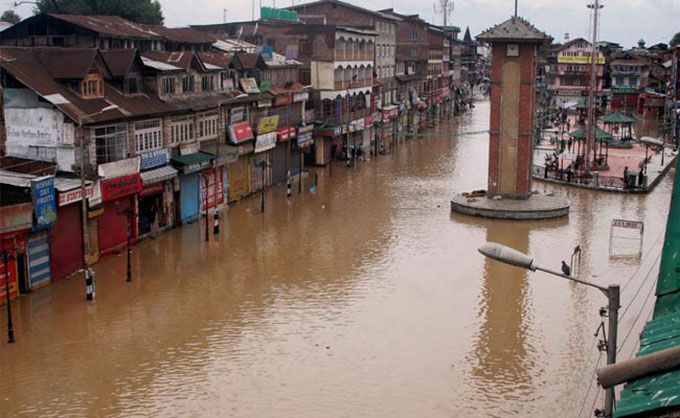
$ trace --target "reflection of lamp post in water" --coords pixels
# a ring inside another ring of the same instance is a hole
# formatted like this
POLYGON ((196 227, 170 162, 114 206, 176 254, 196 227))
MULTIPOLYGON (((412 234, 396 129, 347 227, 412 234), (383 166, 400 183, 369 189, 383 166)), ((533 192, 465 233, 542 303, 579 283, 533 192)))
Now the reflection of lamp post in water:
POLYGON ((89 242, 89 233, 87 223, 87 208, 85 184, 85 145, 84 147, 85 138, 83 132, 83 118, 87 118, 101 114, 108 111, 118 109, 118 105, 110 105, 93 114, 81 115, 78 118, 78 133, 80 136, 80 180, 81 214, 82 229, 83 251, 83 271, 86 283, 86 296, 87 300, 93 300, 94 296, 94 272, 90 269, 88 257, 90 251, 89 242))
MULTIPOLYGON (((620 288, 618 284, 610 285, 606 288, 587 281, 574 278, 570 276, 538 266, 530 256, 500 244, 491 242, 486 243, 477 250, 486 257, 511 265, 527 269, 533 271, 539 270, 578 283, 593 287, 603 292, 608 299, 608 315, 609 319, 608 330, 608 340, 606 340, 607 364, 612 364, 616 363, 616 358, 618 322, 618 313, 620 301, 620 288)), ((605 417, 612 417, 615 395, 614 386, 606 389, 605 400, 605 417)))
POLYGON ((256 163, 256 166, 259 166, 261 170, 261 182, 262 180, 261 187, 261 213, 264 213, 265 209, 265 170, 267 169, 268 165, 267 161, 263 159, 258 163, 256 163))
POLYGON ((4 269, 5 283, 6 302, 7 316, 7 321, 8 343, 15 343, 14 335, 13 324, 11 313, 11 306, 9 282, 9 269, 8 265, 10 256, 9 252, 4 248, 2 252, 2 257, 4 269))
MULTIPOLYGON (((119 215, 125 215, 127 220, 127 271, 126 269, 127 275, 126 281, 131 283, 132 279, 131 258, 131 236, 132 216, 137 215, 132 208, 128 207, 121 211, 116 210, 119 215)), ((118 208, 120 202, 116 200, 115 204, 118 208)))

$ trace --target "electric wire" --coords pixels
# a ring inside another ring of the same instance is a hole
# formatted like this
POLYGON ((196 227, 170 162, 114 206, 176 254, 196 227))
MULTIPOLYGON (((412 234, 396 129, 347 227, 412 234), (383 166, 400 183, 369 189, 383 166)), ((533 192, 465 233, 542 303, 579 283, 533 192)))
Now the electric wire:
POLYGON ((646 298, 644 300, 641 304, 640 310, 638 312, 626 335, 619 345, 619 349, 617 350, 617 354, 619 354, 623 348, 626 342, 632 333, 633 329, 635 329, 638 321, 643 312, 647 306, 648 301, 654 293, 655 287, 653 282, 652 284, 646 298))
MULTIPOLYGON (((595 380, 595 371, 598 367, 601 362, 602 358, 603 357, 601 352, 600 352, 593 371, 588 388, 588 389, 579 409, 578 417, 582 416, 583 409, 589 397, 591 389, 592 389, 593 383, 595 380)), ((595 399, 597 399, 597 393, 596 391, 595 399)))
POLYGON ((634 295, 629 301, 626 307, 623 312, 619 317, 619 320, 623 320, 626 314, 639 294, 641 290, 648 281, 651 274, 655 269, 657 262, 661 256, 662 252, 661 250, 656 257, 654 261, 647 272, 642 282, 638 288, 634 295))

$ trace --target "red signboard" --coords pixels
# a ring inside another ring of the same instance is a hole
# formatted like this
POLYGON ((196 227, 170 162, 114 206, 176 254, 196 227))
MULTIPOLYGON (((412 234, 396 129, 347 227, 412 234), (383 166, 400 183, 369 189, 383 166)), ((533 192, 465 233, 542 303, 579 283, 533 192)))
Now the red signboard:
POLYGON ((139 195, 141 197, 147 196, 155 194, 163 193, 164 187, 164 182, 157 182, 145 186, 142 190, 139 195))
POLYGON ((17 251, 25 252, 26 248, 26 244, 25 235, 14 235, 10 238, 7 238, 9 234, 0 238, 1 245, 0 250, 6 250, 10 255, 7 265, 7 273, 4 268, 4 263, 0 261, 0 304, 5 304, 7 297, 5 290, 5 280, 9 279, 9 287, 10 299, 16 298, 18 294, 17 267, 16 262, 16 257, 17 251))
POLYGON ((293 98, 290 94, 286 94, 286 95, 277 96, 274 98, 273 105, 276 106, 281 106, 290 104, 293 102, 293 98))
POLYGON ((109 201, 133 194, 138 193, 142 190, 142 181, 139 173, 123 176, 101 181, 102 197, 102 201, 109 201))
POLYGON ((230 138, 233 143, 239 143, 253 138, 253 132, 251 127, 248 122, 240 122, 232 124, 229 128, 230 138))
POLYGON ((277 131, 277 137, 279 142, 285 142, 296 137, 297 133, 297 131, 295 127, 284 127, 286 128, 282 128, 277 131))
MULTIPOLYGON (((206 184, 207 186, 207 200, 208 208, 212 208, 215 207, 215 178, 214 171, 210 170, 205 170, 202 174, 200 181, 201 187, 201 210, 204 211, 206 203, 206 184)), ((218 170, 217 197, 217 203, 220 204, 224 203, 223 182, 223 170, 218 170)))

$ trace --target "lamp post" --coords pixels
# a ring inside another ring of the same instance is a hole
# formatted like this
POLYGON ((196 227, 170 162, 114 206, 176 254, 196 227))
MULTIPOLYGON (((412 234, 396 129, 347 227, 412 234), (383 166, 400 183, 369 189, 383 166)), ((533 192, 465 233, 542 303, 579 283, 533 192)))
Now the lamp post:
POLYGON ((261 187, 261 213, 265 213, 265 171, 268 165, 266 160, 262 159, 258 164, 261 169, 261 182, 262 180, 261 187))
POLYGON ((90 251, 89 240, 89 233, 87 225, 87 208, 85 184, 85 137, 83 133, 83 119, 98 115, 108 111, 118 109, 118 105, 110 105, 97 112, 85 115, 78 116, 78 133, 80 136, 79 146, 80 152, 80 174, 81 208, 82 235, 83 245, 83 272, 86 284, 86 300, 93 300, 94 296, 94 274, 90 269, 88 257, 90 251))
MULTIPOLYGON (((126 279, 127 283, 132 281, 131 255, 131 234, 132 218, 136 214, 132 208, 128 207, 121 211, 116 210, 117 214, 126 216, 127 224, 127 242, 126 246, 127 254, 127 268, 126 272, 127 274, 126 279)), ((117 200, 115 203, 116 207, 120 206, 117 200)))
MULTIPOLYGON (((609 319, 608 328, 608 334, 609 338, 606 342, 607 362, 608 365, 616 363, 617 336, 618 326, 618 313, 620 301, 620 286, 617 284, 612 284, 607 287, 603 287, 587 281, 582 280, 539 266, 534 262, 533 258, 523 253, 497 243, 487 242, 477 250, 486 257, 511 265, 527 269, 533 271, 539 270, 578 283, 598 289, 608 298, 608 315, 609 319)), ((614 386, 606 388, 605 399, 605 418, 612 418, 615 395, 614 386)))
POLYGON ((5 283, 6 304, 7 316, 7 321, 8 343, 15 343, 13 324, 11 313, 11 303, 9 283, 9 269, 8 265, 10 256, 9 252, 4 248, 2 252, 2 257, 4 269, 5 283))

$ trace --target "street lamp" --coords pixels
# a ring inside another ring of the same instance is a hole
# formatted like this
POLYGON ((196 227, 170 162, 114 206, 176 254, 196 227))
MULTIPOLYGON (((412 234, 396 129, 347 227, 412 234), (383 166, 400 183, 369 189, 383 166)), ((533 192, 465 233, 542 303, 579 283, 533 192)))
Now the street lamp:
POLYGON ((85 185, 85 149, 84 145, 85 139, 83 132, 83 119, 98 115, 108 111, 118 109, 118 105, 110 105, 94 113, 83 115, 79 115, 78 120, 78 132, 80 135, 80 178, 81 200, 81 215, 82 229, 83 251, 83 272, 86 284, 86 296, 87 300, 93 300, 94 296, 94 272, 90 269, 88 257, 90 251, 89 240, 89 232, 87 226, 87 209, 85 185))
POLYGON ((8 343, 15 343, 14 334, 13 323, 11 315, 11 303, 9 283, 9 269, 8 265, 10 256, 9 252, 4 248, 2 252, 2 257, 4 269, 5 281, 6 304, 7 312, 7 321, 8 343))
MULTIPOLYGON (((511 265, 534 271, 538 270, 598 289, 608 297, 608 314, 609 318, 608 329, 609 337, 606 342, 607 360, 607 365, 616 363, 616 353, 618 322, 618 314, 620 299, 620 286, 617 284, 610 285, 606 288, 587 281, 581 280, 537 265, 531 257, 525 254, 513 249, 494 242, 488 242, 478 248, 478 251, 486 257, 511 265)), ((610 418, 612 415, 615 396, 614 385, 606 389, 605 398, 605 417, 610 418)))
POLYGON ((268 165, 267 161, 263 159, 258 163, 255 165, 260 167, 261 171, 261 182, 262 180, 261 187, 261 213, 264 213, 265 209, 265 171, 268 165))

